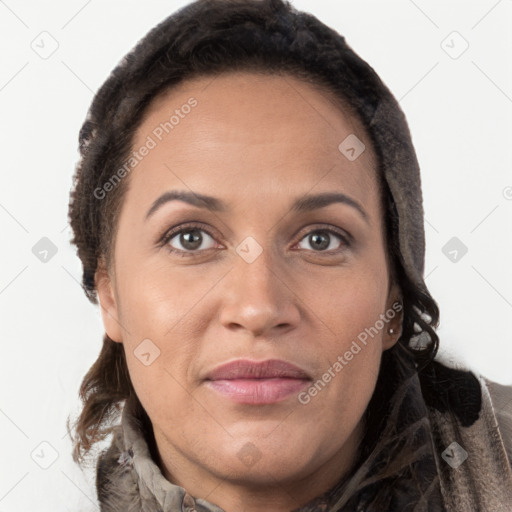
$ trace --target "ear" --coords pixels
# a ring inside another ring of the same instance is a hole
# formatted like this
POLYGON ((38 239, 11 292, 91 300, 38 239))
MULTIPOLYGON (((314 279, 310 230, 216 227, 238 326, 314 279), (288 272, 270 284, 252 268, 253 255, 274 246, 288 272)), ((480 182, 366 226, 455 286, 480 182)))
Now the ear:
POLYGON ((118 307, 114 291, 112 280, 107 270, 105 261, 102 258, 98 263, 98 267, 95 274, 95 284, 101 310, 102 318, 105 330, 110 339, 116 342, 122 342, 122 330, 119 322, 118 307))
POLYGON ((382 342, 383 351, 389 349, 396 344, 402 334, 403 314, 403 297, 400 289, 396 283, 391 283, 385 314, 389 320, 386 325, 383 335, 382 342))

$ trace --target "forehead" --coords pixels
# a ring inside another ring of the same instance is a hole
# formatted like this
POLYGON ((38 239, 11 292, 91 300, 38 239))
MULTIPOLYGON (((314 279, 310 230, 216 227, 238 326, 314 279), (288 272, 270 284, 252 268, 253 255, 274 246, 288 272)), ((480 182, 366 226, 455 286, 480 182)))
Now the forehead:
POLYGON ((242 196, 263 201, 288 191, 295 196, 315 188, 339 188, 356 195, 364 202, 375 202, 377 187, 377 160, 370 140, 360 120, 337 102, 331 92, 292 76, 238 71, 188 80, 159 95, 153 100, 133 138, 132 149, 137 152, 144 146, 151 147, 130 174, 130 189, 151 197, 163 192, 163 187, 184 189, 223 196, 231 190, 242 196))

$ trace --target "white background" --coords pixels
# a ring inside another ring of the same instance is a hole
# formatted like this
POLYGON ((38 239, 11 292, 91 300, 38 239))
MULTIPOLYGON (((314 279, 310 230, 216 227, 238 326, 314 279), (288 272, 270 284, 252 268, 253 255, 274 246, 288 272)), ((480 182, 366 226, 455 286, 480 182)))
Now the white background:
MULTIPOLYGON (((78 413, 78 389, 82 378, 99 353, 103 331, 99 311, 87 301, 80 287, 81 266, 69 242, 71 235, 67 222, 68 197, 78 153, 78 133, 94 93, 118 62, 148 30, 187 2, 173 1, 52 0, 47 2, 0 0, 0 35, 3 62, 0 68, 1 150, 0 221, 2 237, 0 280, 1 341, 2 345, 0 422, 1 440, 0 512, 28 511, 96 511, 93 471, 83 473, 71 462, 71 444, 65 428, 66 417, 78 413), (59 43, 56 52, 44 60, 31 48, 45 30, 59 43), (31 251, 40 238, 49 237, 58 252, 44 264, 31 251), (51 463, 53 450, 58 458, 47 470, 39 466, 51 463)), ((427 237, 426 282, 441 308, 441 356, 462 363, 501 383, 512 384, 512 103, 512 1, 379 1, 294 0, 294 6, 312 13, 345 36, 349 45, 376 70, 398 99, 408 119, 422 172, 427 237), (469 249, 454 263, 441 250, 455 236, 469 249), (470 46, 456 58, 465 41, 470 46)))

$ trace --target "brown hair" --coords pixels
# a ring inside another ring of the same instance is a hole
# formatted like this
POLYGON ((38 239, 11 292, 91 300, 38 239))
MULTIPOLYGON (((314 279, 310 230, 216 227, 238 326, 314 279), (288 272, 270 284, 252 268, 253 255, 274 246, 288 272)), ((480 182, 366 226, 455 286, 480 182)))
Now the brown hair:
MULTIPOLYGON (((77 166, 69 206, 69 217, 78 254, 83 266, 82 286, 90 301, 96 305, 95 274, 101 260, 110 268, 118 218, 127 182, 124 178, 110 191, 99 199, 97 192, 129 158, 133 136, 150 102, 159 94, 186 79, 201 75, 213 75, 231 70, 255 70, 274 73, 287 73, 328 89, 363 119, 368 119, 375 110, 378 99, 376 92, 380 80, 372 68, 359 58, 345 42, 344 38, 309 14, 296 11, 286 0, 199 0, 179 10, 152 29, 118 65, 96 94, 79 135, 80 159, 77 166)), ((81 382, 79 396, 83 403, 82 411, 73 426, 75 432, 73 458, 79 465, 94 445, 108 436, 121 409, 121 403, 135 393, 127 368, 123 345, 112 341, 105 333, 100 354, 81 382)), ((392 272, 402 290, 404 319, 400 343, 421 367, 433 359, 438 347, 438 338, 434 330, 438 323, 439 313, 437 305, 425 288, 411 281, 402 266, 398 241, 398 215, 386 181, 378 174, 386 222, 388 254, 392 272), (411 340, 424 333, 429 340, 419 349, 411 348, 411 340)))

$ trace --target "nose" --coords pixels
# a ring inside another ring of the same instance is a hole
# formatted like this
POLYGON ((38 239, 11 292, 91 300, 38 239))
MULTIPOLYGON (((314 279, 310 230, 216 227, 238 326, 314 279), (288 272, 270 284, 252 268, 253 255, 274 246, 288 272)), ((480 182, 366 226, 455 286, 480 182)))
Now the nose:
POLYGON ((265 250, 251 263, 236 255, 233 269, 223 281, 221 317, 221 322, 224 327, 233 331, 247 331, 254 337, 270 337, 278 333, 282 334, 296 327, 300 319, 300 311, 297 304, 298 299, 293 293, 289 275, 284 262, 277 264, 269 250, 265 250))

